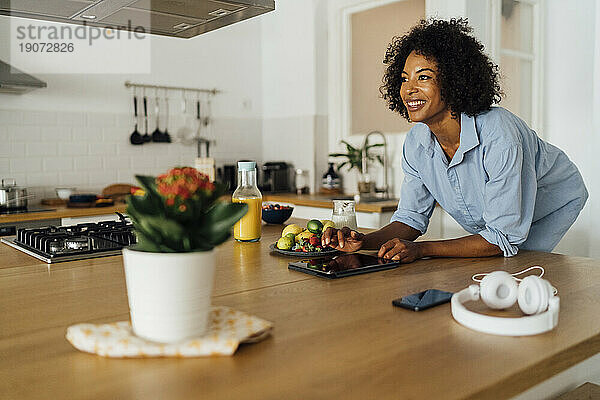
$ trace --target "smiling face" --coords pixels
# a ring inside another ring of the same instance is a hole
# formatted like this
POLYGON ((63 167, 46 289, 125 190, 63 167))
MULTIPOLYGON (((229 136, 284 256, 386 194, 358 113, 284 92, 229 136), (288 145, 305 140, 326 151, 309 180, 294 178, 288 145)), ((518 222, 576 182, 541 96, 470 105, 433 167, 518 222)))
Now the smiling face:
POLYGON ((412 51, 407 58, 402 73, 402 82, 400 94, 412 122, 422 122, 430 125, 438 123, 450 116, 450 111, 444 102, 442 101, 440 88, 438 84, 438 70, 436 62, 412 51))

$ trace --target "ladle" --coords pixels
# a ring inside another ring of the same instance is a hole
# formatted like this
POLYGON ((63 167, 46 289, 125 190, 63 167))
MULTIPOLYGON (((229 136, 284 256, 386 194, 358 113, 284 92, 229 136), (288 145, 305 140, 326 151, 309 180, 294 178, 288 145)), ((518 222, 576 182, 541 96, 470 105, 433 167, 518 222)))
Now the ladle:
POLYGON ((143 142, 146 143, 151 141, 151 137, 148 133, 148 121, 147 102, 147 98, 144 92, 143 96, 144 116, 145 132, 142 138, 143 138, 143 142))
POLYGON ((160 107, 159 98, 157 94, 157 91, 155 89, 155 105, 154 109, 156 116, 156 127, 152 134, 152 141, 155 142, 164 142, 164 135, 162 131, 161 132, 159 128, 160 122, 160 107))
POLYGON ((134 118, 135 124, 133 133, 130 136, 130 143, 134 145, 138 145, 143 144, 143 139, 142 135, 138 131, 138 111, 137 104, 138 104, 136 92, 134 87, 134 94, 133 98, 134 102, 134 118))

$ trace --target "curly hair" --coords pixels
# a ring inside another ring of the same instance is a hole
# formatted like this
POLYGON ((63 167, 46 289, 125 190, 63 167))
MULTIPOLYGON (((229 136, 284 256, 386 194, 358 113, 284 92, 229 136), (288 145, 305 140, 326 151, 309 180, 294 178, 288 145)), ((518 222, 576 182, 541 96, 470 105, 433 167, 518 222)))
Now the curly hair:
POLYGON ((500 90, 498 68, 483 52, 483 45, 471 35, 472 28, 468 26, 467 19, 440 20, 433 19, 422 20, 405 35, 393 38, 386 51, 384 62, 387 66, 383 78, 383 84, 380 91, 390 110, 398 112, 409 121, 408 113, 400 95, 402 80, 401 74, 407 58, 412 51, 436 62, 438 67, 438 80, 440 84, 441 98, 455 117, 461 113, 473 116, 489 109, 494 102, 499 102, 503 94, 500 90))

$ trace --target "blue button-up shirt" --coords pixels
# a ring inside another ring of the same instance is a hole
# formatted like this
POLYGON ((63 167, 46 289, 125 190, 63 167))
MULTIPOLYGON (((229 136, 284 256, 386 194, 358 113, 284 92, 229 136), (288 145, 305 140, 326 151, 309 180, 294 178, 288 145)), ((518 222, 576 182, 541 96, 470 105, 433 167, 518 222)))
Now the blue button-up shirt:
POLYGON ((474 117, 461 114, 460 146, 450 162, 436 139, 426 124, 418 123, 409 132, 403 147, 402 165, 405 175, 398 208, 390 221, 401 221, 425 234, 436 200, 468 233, 481 235, 487 241, 500 247, 506 257, 515 255, 519 249, 551 251, 573 223, 586 202, 588 194, 581 176, 576 167, 561 150, 545 142, 519 118, 501 107, 495 107, 474 117))

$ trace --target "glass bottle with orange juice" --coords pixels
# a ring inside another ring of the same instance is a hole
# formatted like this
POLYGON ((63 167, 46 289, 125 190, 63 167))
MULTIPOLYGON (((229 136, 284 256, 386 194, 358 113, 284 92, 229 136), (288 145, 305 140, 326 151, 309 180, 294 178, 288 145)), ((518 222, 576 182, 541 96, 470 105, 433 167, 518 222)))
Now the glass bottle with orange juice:
POLYGON ((232 196, 232 202, 244 203, 248 204, 248 210, 245 216, 240 219, 234 226, 234 238, 239 241, 244 242, 255 242, 259 240, 261 236, 262 197, 262 195, 257 186, 256 162, 238 162, 238 185, 232 196))

